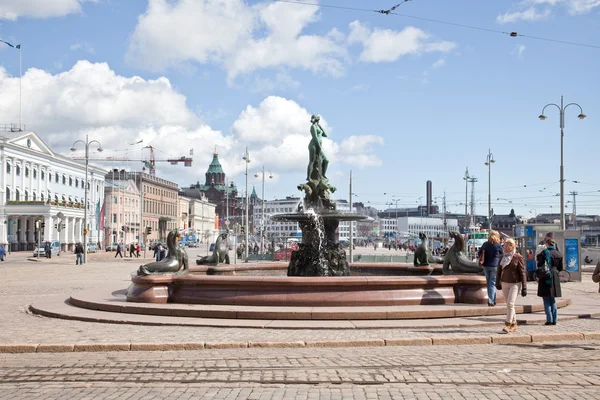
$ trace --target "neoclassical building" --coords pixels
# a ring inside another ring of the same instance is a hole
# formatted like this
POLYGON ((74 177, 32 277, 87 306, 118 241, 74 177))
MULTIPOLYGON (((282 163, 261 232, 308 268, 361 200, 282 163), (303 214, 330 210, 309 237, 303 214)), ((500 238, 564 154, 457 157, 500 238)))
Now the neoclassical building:
MULTIPOLYGON (((63 250, 72 250, 75 243, 83 240, 84 220, 84 199, 85 165, 55 153, 32 131, 8 131, 0 131, 0 159, 2 171, 0 175, 0 243, 5 245, 9 244, 12 251, 34 250, 39 235, 42 241, 59 241, 63 250)), ((104 195, 104 170, 89 165, 88 172, 87 237, 89 242, 101 242, 103 234, 99 230, 100 210, 104 195)))

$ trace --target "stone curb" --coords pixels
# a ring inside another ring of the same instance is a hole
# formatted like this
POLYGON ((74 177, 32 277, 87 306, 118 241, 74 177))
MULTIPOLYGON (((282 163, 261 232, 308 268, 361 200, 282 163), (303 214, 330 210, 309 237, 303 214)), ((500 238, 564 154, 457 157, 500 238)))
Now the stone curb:
POLYGON ((73 352, 103 352, 126 351, 170 351, 216 349, 265 348, 309 348, 370 347, 395 346, 431 346, 493 344, 503 345, 510 344, 539 343, 566 341, 600 341, 600 332, 557 332, 555 333, 515 334, 499 334, 491 336, 451 337, 382 339, 313 341, 251 342, 199 342, 177 343, 96 343, 56 344, 47 343, 35 344, 0 344, 0 353, 50 353, 73 352))

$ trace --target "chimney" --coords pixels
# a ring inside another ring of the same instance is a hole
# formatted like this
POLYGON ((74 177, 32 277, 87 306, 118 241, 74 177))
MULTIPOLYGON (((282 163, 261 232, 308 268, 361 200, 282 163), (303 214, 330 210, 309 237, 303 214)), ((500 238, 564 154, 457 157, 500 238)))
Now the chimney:
POLYGON ((428 217, 430 215, 432 208, 432 183, 429 179, 426 183, 426 201, 427 210, 426 212, 428 217))

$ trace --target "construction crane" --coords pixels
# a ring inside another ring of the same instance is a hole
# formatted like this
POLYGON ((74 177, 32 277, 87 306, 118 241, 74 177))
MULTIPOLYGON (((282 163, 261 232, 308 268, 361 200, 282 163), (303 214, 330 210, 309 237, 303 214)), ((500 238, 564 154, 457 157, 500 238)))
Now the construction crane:
MULTIPOLYGON (((190 157, 183 156, 179 158, 169 159, 156 159, 154 155, 154 150, 153 146, 149 145, 144 147, 150 150, 150 159, 135 159, 127 157, 116 157, 94 158, 88 158, 89 161, 119 162, 141 161, 148 170, 150 175, 155 176, 155 168, 156 162, 168 162, 172 165, 176 165, 180 163, 183 163, 185 167, 191 167, 193 159, 190 157)), ((79 156, 80 157, 72 157, 73 160, 84 160, 87 158, 79 156)), ((190 155, 193 155, 193 150, 190 150, 190 155)))

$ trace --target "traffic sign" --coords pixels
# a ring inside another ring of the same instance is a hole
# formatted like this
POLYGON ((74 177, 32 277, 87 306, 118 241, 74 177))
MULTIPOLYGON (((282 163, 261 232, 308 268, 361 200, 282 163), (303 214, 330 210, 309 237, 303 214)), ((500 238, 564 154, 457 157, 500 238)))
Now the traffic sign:
POLYGON ((86 236, 88 232, 87 229, 84 229, 83 232, 84 236, 86 236))

